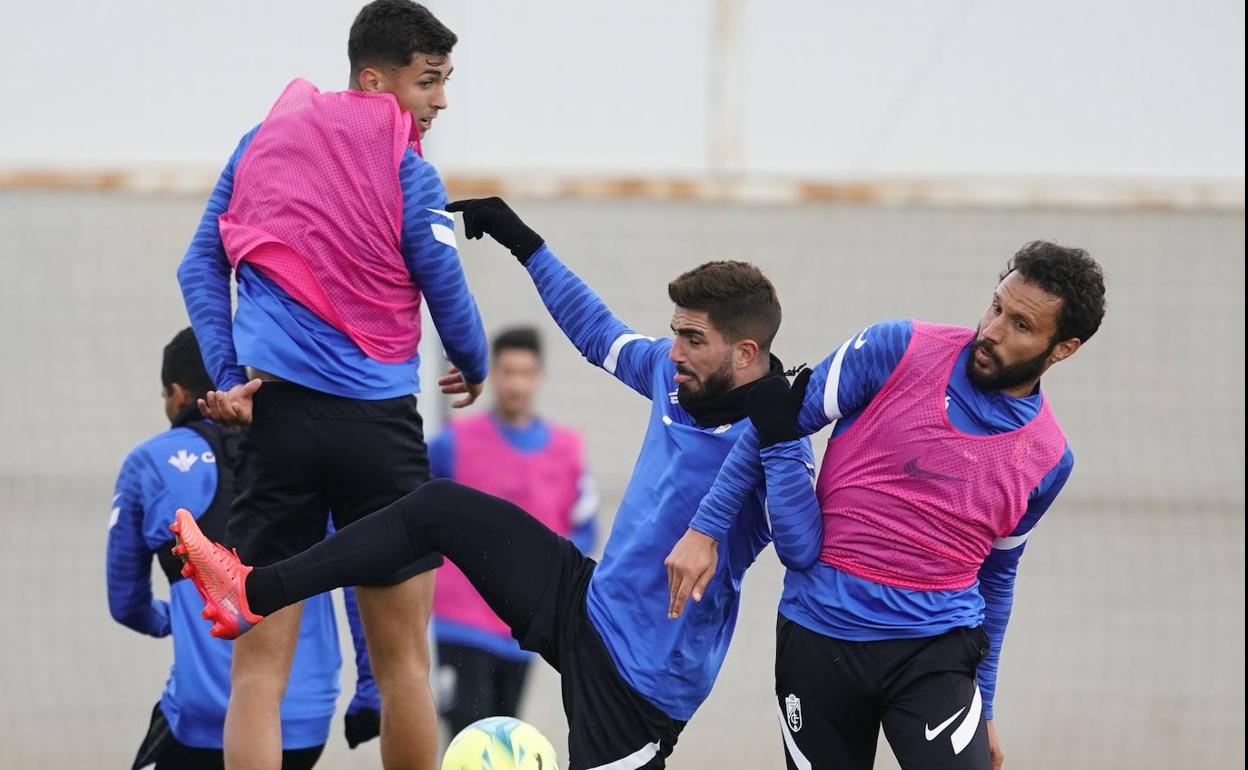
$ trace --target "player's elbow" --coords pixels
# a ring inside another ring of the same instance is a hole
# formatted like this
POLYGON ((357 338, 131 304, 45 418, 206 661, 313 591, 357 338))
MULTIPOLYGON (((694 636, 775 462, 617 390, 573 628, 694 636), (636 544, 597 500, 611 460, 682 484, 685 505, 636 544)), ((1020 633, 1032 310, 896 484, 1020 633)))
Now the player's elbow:
POLYGON ((786 569, 793 571, 803 572, 812 568, 818 561, 819 547, 801 547, 799 548, 778 548, 777 553, 781 562, 786 569))

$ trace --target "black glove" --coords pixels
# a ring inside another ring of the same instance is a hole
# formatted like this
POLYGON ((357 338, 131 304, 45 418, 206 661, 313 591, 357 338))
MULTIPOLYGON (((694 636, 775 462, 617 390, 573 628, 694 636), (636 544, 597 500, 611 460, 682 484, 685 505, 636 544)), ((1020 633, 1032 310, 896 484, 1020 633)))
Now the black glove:
POLYGON ((745 408, 759 435, 760 447, 767 447, 783 441, 794 440, 802 436, 797 427, 797 420, 812 372, 804 368, 798 372, 791 386, 784 376, 768 377, 758 382, 746 395, 745 408))
POLYGON ((446 207, 449 212, 462 212, 466 238, 479 240, 486 233, 509 250, 523 265, 544 243, 543 238, 527 226, 501 198, 492 197, 480 199, 469 199, 452 202, 446 207))
POLYGON ((380 733, 380 714, 376 709, 366 708, 354 712, 348 711, 344 716, 345 735, 349 748, 353 749, 358 745, 377 737, 380 733))

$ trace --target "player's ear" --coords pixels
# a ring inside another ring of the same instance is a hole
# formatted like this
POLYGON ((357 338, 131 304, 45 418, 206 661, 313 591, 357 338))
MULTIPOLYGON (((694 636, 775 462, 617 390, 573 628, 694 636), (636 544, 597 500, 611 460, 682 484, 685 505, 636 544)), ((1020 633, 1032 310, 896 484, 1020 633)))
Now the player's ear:
POLYGON ((1049 357, 1049 364, 1051 365, 1070 357, 1078 350, 1081 345, 1080 339, 1075 338, 1070 338, 1059 343, 1055 346, 1049 357))
POLYGON ((736 343, 734 356, 737 368, 748 368, 753 365, 760 355, 760 350, 756 341, 747 338, 736 343))
POLYGON ((364 67, 356 76, 356 81, 355 85, 361 90, 367 92, 378 92, 383 90, 384 84, 384 78, 382 74, 378 69, 371 67, 364 67))

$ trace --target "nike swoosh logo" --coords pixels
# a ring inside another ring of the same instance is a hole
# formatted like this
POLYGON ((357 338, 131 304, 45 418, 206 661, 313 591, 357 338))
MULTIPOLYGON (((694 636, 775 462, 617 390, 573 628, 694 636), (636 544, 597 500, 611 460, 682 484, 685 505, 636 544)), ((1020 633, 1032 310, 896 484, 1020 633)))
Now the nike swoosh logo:
POLYGON ((864 329, 858 336, 854 344, 854 349, 860 349, 865 345, 867 341, 865 337, 865 333, 868 329, 864 329))
POLYGON ((933 472, 920 468, 918 464, 918 457, 906 462, 902 469, 904 473, 913 478, 934 481, 941 481, 965 483, 966 479, 933 472))
POLYGON ((934 739, 967 709, 963 707, 945 721, 941 723, 934 729, 929 729, 925 722, 924 729, 925 739, 929 742, 934 739))

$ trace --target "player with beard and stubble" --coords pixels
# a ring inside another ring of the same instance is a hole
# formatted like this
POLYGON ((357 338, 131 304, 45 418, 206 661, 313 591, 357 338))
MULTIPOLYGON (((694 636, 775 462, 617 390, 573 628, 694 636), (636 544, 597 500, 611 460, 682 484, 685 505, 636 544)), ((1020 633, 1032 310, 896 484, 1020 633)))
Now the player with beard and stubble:
MULTIPOLYGON (((741 502, 742 509, 718 544, 726 568, 706 585, 694 610, 673 621, 666 618, 669 578, 662 559, 682 535, 723 460, 747 425, 747 397, 764 382, 788 383, 769 347, 780 325, 781 309, 773 284, 754 265, 732 261, 706 263, 674 279, 667 288, 673 304, 672 337, 655 339, 633 332, 498 198, 453 203, 448 209, 463 212, 468 237, 488 234, 507 247, 527 270, 558 325, 587 359, 651 402, 648 429, 599 565, 515 505, 447 480, 434 481, 289 560, 253 570, 197 533, 188 515, 180 534, 193 564, 220 590, 208 604, 211 617, 232 611, 226 601, 262 616, 335 585, 357 584, 438 551, 459 567, 524 648, 541 654, 560 673, 569 729, 569 759, 572 770, 662 768, 685 724, 708 694, 725 656, 735 624, 743 574, 774 535, 791 569, 811 567, 818 553, 818 520, 797 531, 781 516, 766 517, 762 479, 741 502)), ((788 441, 802 462, 814 461, 808 440, 788 441)))
POLYGON ((789 768, 871 768, 881 726, 903 769, 984 770, 1001 767, 1004 756, 993 724, 993 702, 1000 652, 1012 604, 1016 569, 1026 541, 1071 474, 1074 458, 1039 384, 1048 368, 1072 356, 1098 329, 1106 309, 1102 268, 1082 250, 1037 240, 1023 247, 1008 264, 976 329, 901 320, 872 325, 847 341, 815 369, 805 394, 785 393, 781 383, 771 385, 770 407, 750 410, 758 430, 745 433, 671 558, 678 597, 715 575, 716 543, 732 524, 737 504, 765 475, 771 514, 794 522, 823 520, 820 561, 809 571, 788 571, 777 623, 776 700, 789 768), (835 424, 815 487, 808 468, 757 461, 831 423, 835 424))

